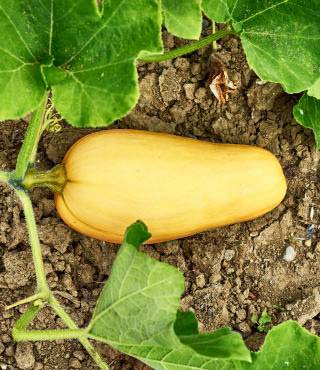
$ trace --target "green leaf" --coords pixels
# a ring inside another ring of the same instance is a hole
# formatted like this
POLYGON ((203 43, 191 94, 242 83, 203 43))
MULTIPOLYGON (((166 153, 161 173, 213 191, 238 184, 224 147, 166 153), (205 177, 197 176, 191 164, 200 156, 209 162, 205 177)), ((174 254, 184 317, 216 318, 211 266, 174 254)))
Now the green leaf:
POLYGON ((139 359, 151 367, 156 370, 242 370, 242 366, 245 362, 223 360, 210 358, 210 357, 200 355, 186 346, 178 347, 174 349, 170 349, 162 347, 148 347, 144 348, 143 353, 140 349, 139 353, 134 354, 133 352, 129 353, 131 355, 139 359))
POLYGON ((259 353, 253 355, 253 364, 243 364, 242 362, 240 369, 247 370, 316 370, 320 369, 320 338, 312 334, 300 326, 297 322, 292 321, 288 321, 275 327, 267 334, 264 345, 259 353))
POLYGON ((229 369, 229 364, 224 359, 238 359, 249 361, 251 357, 240 336, 227 329, 221 329, 214 333, 198 334, 197 329, 197 323, 193 314, 178 312, 179 302, 184 289, 183 275, 175 268, 166 264, 153 259, 137 249, 138 245, 146 240, 150 235, 142 222, 138 221, 127 230, 124 242, 118 254, 113 266, 112 272, 100 296, 93 316, 87 330, 89 337, 102 341, 125 353, 138 358, 156 369, 183 369, 198 368, 220 370, 224 368, 229 369), (186 322, 182 323, 185 318, 186 322))
POLYGON ((124 242, 113 266, 112 273, 103 290, 97 304, 90 326, 90 333, 96 337, 106 339, 109 343, 117 348, 125 348, 129 346, 168 345, 175 345, 180 344, 171 327, 176 318, 176 313, 179 306, 180 297, 184 289, 184 282, 182 274, 175 268, 164 263, 159 262, 138 251, 137 248, 139 241, 144 241, 148 234, 143 223, 139 222, 132 225, 127 231, 124 242))
POLYGON ((141 52, 157 53, 162 51, 162 44, 160 36, 161 18, 160 6, 158 0, 112 0, 104 1, 101 13, 95 0, 28 0, 0 0, 0 81, 1 85, 0 98, 0 119, 20 117, 35 109, 40 102, 47 86, 52 89, 54 103, 60 114, 72 124, 79 127, 102 126, 123 116, 130 111, 138 100, 138 86, 135 62, 141 52))
POLYGON ((197 320, 195 316, 192 312, 185 312, 178 310, 176 320, 174 324, 174 330, 176 334, 176 335, 180 336, 185 335, 192 335, 197 334, 199 333, 198 328, 198 324, 197 320))
POLYGON ((295 120, 305 127, 313 130, 316 142, 317 148, 320 149, 320 100, 319 100, 304 93, 299 102, 294 108, 293 112, 295 120))
POLYGON ((272 323, 272 319, 269 313, 265 310, 264 309, 259 320, 259 324, 262 325, 264 325, 272 323))
POLYGON ((259 1, 247 0, 236 1, 232 0, 204 0, 204 5, 206 12, 214 17, 226 21, 230 15, 235 30, 240 36, 245 53, 250 66, 263 80, 281 83, 287 92, 292 93, 307 90, 319 79, 320 72, 320 4, 319 0, 311 0, 307 2, 303 0, 263 0, 259 1))
POLYGON ((207 16, 216 22, 224 23, 230 20, 231 18, 230 10, 228 9, 232 9, 233 5, 235 2, 235 0, 230 1, 222 0, 203 0, 202 3, 202 7, 207 16))
POLYGON ((308 93, 309 95, 314 97, 318 99, 320 99, 320 76, 317 81, 309 88, 308 93))
POLYGON ((239 360, 250 361, 251 358, 249 352, 246 348, 242 339, 241 335, 234 332, 229 328, 222 328, 212 333, 204 333, 200 334, 179 336, 181 342, 193 349, 196 352, 204 356, 215 358, 239 360))
POLYGON ((40 103, 45 92, 46 87, 41 74, 41 62, 48 56, 49 34, 50 23, 46 13, 46 9, 43 8, 41 1, 7 0, 1 0, 0 3, 0 107, 0 120, 18 118, 23 116, 36 108, 40 103))
POLYGON ((169 32, 179 37, 189 39, 198 39, 201 34, 202 21, 202 17, 200 5, 200 0, 162 0, 162 6, 164 14, 164 18, 165 24, 169 32))
POLYGON ((151 235, 148 231, 147 227, 142 221, 138 220, 138 221, 129 227, 126 232, 124 238, 124 243, 127 244, 131 245, 137 248, 151 237, 151 235))

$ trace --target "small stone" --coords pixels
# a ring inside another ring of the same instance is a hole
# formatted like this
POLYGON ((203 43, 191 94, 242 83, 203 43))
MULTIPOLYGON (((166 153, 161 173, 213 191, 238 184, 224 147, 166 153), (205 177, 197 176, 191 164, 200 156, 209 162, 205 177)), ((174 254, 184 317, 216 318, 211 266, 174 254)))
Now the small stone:
POLYGON ((70 367, 70 368, 77 369, 81 369, 82 367, 81 362, 76 358, 72 358, 69 363, 70 367))
POLYGON ((34 366, 33 370, 42 370, 43 368, 43 364, 38 362, 36 362, 34 366))
POLYGON ((317 242, 315 249, 315 252, 320 253, 320 242, 317 242))
POLYGON ((15 356, 16 362, 19 369, 27 370, 28 369, 33 369, 35 362, 35 358, 33 352, 33 346, 31 343, 25 342, 27 343, 18 343, 17 346, 15 356))
POLYGON ((202 87, 201 87, 196 90, 195 95, 196 101, 200 102, 204 100, 207 95, 207 91, 206 88, 202 87))
POLYGON ((239 309, 236 313, 236 314, 238 318, 238 319, 242 321, 246 319, 247 314, 245 309, 239 309))
POLYGON ((283 260, 287 262, 291 262, 295 259, 296 255, 297 254, 295 250, 292 246, 288 246, 285 251, 283 256, 283 260))
POLYGON ((312 243, 312 240, 311 239, 307 239, 304 243, 306 247, 311 247, 312 243))
POLYGON ((0 342, 0 354, 1 354, 5 351, 5 347, 3 343, 0 342))
POLYGON ((224 258, 227 261, 233 260, 231 259, 234 257, 235 253, 235 251, 231 249, 227 249, 226 251, 225 249, 224 258))
POLYGON ((77 276, 80 282, 85 285, 93 283, 94 280, 95 268, 89 264, 82 264, 84 265, 80 265, 77 272, 77 276))
POLYGON ((194 95, 196 88, 196 84, 192 83, 188 83, 184 85, 185 94, 187 99, 192 100, 194 99, 194 95))
POLYGON ((196 285, 201 288, 203 288, 206 284, 205 278, 203 274, 201 274, 197 276, 196 279, 196 285))
POLYGON ((192 65, 191 68, 191 72, 193 75, 197 75, 198 74, 201 72, 201 65, 197 63, 196 63, 192 65))
POLYGON ((80 351, 75 351, 73 354, 75 358, 76 358, 81 361, 83 361, 85 359, 85 355, 84 352, 80 351))
POLYGON ((8 343, 11 342, 11 337, 7 334, 3 334, 1 337, 1 341, 4 343, 8 343))
POLYGON ((189 69, 190 65, 190 63, 188 59, 186 58, 177 58, 174 63, 174 65, 175 67, 180 69, 181 70, 185 71, 189 69))
POLYGON ((243 322, 239 324, 239 330, 244 333, 251 333, 251 329, 249 325, 247 324, 249 323, 243 322))
POLYGON ((315 257, 313 253, 309 252, 306 253, 306 257, 307 259, 311 259, 311 260, 315 258, 313 257, 315 257))
POLYGON ((8 346, 10 347, 7 347, 5 351, 5 355, 8 357, 13 357, 14 355, 14 350, 13 346, 8 346))

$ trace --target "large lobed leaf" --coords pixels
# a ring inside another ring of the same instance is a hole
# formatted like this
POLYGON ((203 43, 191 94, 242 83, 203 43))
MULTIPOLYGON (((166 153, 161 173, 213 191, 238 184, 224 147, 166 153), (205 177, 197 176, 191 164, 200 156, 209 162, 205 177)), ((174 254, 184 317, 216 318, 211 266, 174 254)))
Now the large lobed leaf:
POLYGON ((320 97, 320 83, 316 84, 320 74, 320 0, 314 0, 262 0, 258 1, 254 0, 203 0, 202 5, 204 10, 211 18, 221 22, 231 21, 235 30, 240 36, 249 64, 263 80, 281 83, 288 93, 300 92, 311 88, 310 94, 316 97, 320 97))
POLYGON ((135 61, 141 52, 162 52, 162 44, 160 36, 161 16, 158 0, 107 0, 100 11, 95 0, 0 0, 0 119, 4 119, 20 117, 35 109, 40 102, 47 87, 52 89, 54 104, 64 118, 76 126, 102 126, 126 114, 136 104, 138 97, 137 73, 135 66, 135 61))
POLYGON ((152 259, 144 253, 138 251, 139 245, 150 237, 143 223, 137 222, 128 229, 124 242, 114 263, 111 275, 104 288, 99 299, 91 322, 88 328, 89 337, 105 342, 123 352, 138 358, 156 369, 182 369, 187 368, 220 369, 230 365, 224 359, 250 361, 250 353, 243 343, 241 336, 227 328, 221 329, 213 333, 199 334, 197 322, 193 314, 189 313, 182 313, 178 311, 180 298, 184 288, 183 276, 176 268, 152 259))
POLYGON ((272 329, 267 335, 260 353, 252 353, 252 363, 249 350, 245 346, 241 336, 227 328, 223 328, 211 333, 199 334, 197 321, 193 313, 178 311, 179 301, 184 286, 182 274, 172 266, 157 261, 138 251, 139 245, 147 240, 150 236, 145 225, 139 220, 128 229, 122 246, 114 263, 111 275, 104 288, 99 299, 92 319, 87 329, 88 337, 104 342, 119 350, 137 358, 157 370, 264 370, 315 370, 320 368, 320 338, 310 333, 293 321, 286 322, 272 329))
POLYGON ((317 147, 320 150, 320 100, 310 96, 305 93, 301 98, 298 104, 295 106, 293 111, 295 119, 302 125, 307 128, 309 128, 313 130, 317 147))

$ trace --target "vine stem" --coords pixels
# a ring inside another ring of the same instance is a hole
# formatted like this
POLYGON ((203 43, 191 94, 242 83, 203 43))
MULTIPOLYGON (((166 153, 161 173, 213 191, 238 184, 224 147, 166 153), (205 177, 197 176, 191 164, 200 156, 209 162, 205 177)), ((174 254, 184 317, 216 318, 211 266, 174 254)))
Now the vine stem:
POLYGON ((233 33, 233 31, 228 27, 224 28, 200 40, 184 46, 180 48, 161 54, 148 55, 143 57, 139 59, 139 61, 146 62, 160 62, 170 60, 190 53, 202 48, 207 45, 224 37, 233 33))
POLYGON ((38 292, 49 295, 50 291, 47 282, 46 277, 42 255, 41 245, 39 240, 35 218, 31 200, 27 193, 24 190, 16 189, 16 193, 18 196, 22 204, 28 230, 31 248, 32 249, 33 261, 36 273, 37 287, 38 292))
POLYGON ((10 184, 14 189, 22 204, 29 236, 37 282, 37 290, 34 295, 12 305, 10 307, 31 302, 30 306, 17 322, 13 330, 13 335, 16 340, 42 340, 65 339, 78 339, 99 367, 103 370, 109 370, 108 366, 102 359, 89 340, 88 335, 86 330, 80 329, 68 314, 61 306, 51 291, 48 285, 45 272, 40 241, 38 234, 36 222, 31 200, 26 190, 22 185, 28 170, 30 171, 35 164, 38 145, 43 131, 50 121, 50 115, 52 107, 47 109, 49 94, 48 92, 44 96, 38 109, 34 112, 26 133, 25 139, 19 154, 15 172, 12 173, 0 172, 0 180, 10 184), (36 330, 27 331, 27 326, 34 320, 43 306, 47 301, 56 313, 63 321, 69 329, 57 330, 46 330, 42 331, 36 330))
MULTIPOLYGON (((99 367, 103 370, 109 370, 108 365, 104 362, 99 354, 89 340, 87 330, 82 330, 83 336, 80 336, 77 338, 92 358, 99 367)), ((61 306, 57 299, 51 294, 48 302, 56 313, 69 328, 73 330, 77 331, 78 327, 76 324, 68 314, 61 306)))
POLYGON ((25 138, 21 149, 18 156, 14 178, 17 180, 21 180, 24 179, 27 170, 29 166, 35 164, 38 145, 43 131, 43 125, 45 125, 45 121, 49 96, 49 92, 47 92, 43 97, 39 107, 33 114, 27 130, 25 138))
MULTIPOLYGON (((40 331, 15 330, 14 334, 16 340, 35 340, 70 339, 78 339, 83 346, 99 367, 103 370, 109 370, 108 366, 102 359, 89 340, 84 334, 85 330, 80 330, 73 320, 61 306, 50 290, 47 283, 42 256, 40 241, 39 241, 35 219, 31 201, 27 193, 23 190, 16 189, 16 192, 23 206, 30 240, 37 281, 37 290, 46 296, 46 300, 57 314, 69 328, 68 330, 40 331)), ((35 309, 23 319, 23 323, 33 320, 36 309, 35 309)))

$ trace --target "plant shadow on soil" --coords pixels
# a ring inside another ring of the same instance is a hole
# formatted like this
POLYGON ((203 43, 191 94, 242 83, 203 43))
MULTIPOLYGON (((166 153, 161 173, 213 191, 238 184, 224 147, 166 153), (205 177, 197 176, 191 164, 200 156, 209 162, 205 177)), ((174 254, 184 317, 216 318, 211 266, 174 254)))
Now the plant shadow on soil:
MULTIPOLYGON (((209 47, 187 57, 157 64, 139 64, 141 96, 138 106, 132 113, 113 127, 143 129, 165 132, 213 141, 257 145, 270 150, 277 156, 283 166, 288 183, 288 193, 282 204, 272 212, 254 221, 218 229, 180 240, 141 248, 153 257, 178 267, 184 274, 186 281, 186 291, 181 303, 183 310, 194 310, 200 322, 201 330, 213 330, 222 326, 230 326, 242 333, 251 349, 258 350, 265 336, 258 332, 251 320, 252 314, 259 314, 265 309, 270 313, 274 325, 290 318, 295 319, 313 332, 319 334, 320 324, 317 316, 320 311, 320 255, 319 224, 320 218, 318 153, 311 133, 295 123, 292 117, 292 108, 298 97, 285 94, 279 85, 261 82, 247 65, 238 39, 228 38, 222 42, 216 52, 225 64, 229 77, 237 88, 225 105, 220 105, 207 87, 209 47), (292 262, 283 261, 283 253, 289 245, 298 253, 292 262)), ((4 312, 3 307, 33 293, 35 282, 30 251, 21 210, 13 193, 7 186, 0 186, 0 368, 7 369, 63 370, 74 369, 97 369, 76 341, 72 341, 14 344, 11 337, 11 329, 24 307, 4 312)), ((54 208, 53 195, 47 190, 35 189, 32 195, 50 286, 80 326, 87 324, 104 281, 109 274, 118 246, 88 238, 69 230, 57 216, 54 208)), ((73 129, 66 125, 59 134, 45 133, 39 149, 39 166, 45 169, 61 161, 66 151, 76 140, 90 131, 73 129)), ((26 125, 26 121, 1 123, 0 142, 0 169, 13 169, 26 125)), ((113 369, 148 369, 148 367, 99 343, 99 349, 113 369)), ((64 327, 62 322, 45 308, 33 326, 40 329, 64 327)), ((165 41, 168 48, 178 47, 183 42, 166 34, 165 41)))

